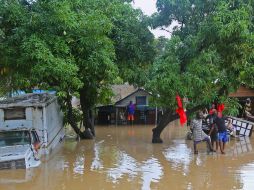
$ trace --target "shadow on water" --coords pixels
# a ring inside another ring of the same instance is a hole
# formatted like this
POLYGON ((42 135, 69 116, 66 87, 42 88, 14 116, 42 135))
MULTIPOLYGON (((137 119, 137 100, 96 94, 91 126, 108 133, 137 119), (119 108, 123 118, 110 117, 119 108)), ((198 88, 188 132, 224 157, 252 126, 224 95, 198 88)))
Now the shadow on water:
POLYGON ((247 138, 231 139, 226 148, 226 155, 222 155, 218 153, 211 154, 207 154, 205 143, 198 144, 199 152, 198 156, 193 154, 192 141, 185 140, 186 128, 179 127, 177 123, 172 123, 171 126, 165 129, 162 134, 163 144, 151 144, 152 130, 153 126, 98 126, 96 139, 92 140, 86 140, 78 142, 70 138, 66 138, 63 144, 48 157, 44 159, 40 167, 27 170, 18 170, 0 171, 0 190, 10 190, 14 189, 25 190, 36 189, 40 190, 95 189, 140 189, 144 190, 155 189, 223 189, 254 189, 253 175, 254 167, 254 153, 252 148, 254 144, 254 138, 247 138))

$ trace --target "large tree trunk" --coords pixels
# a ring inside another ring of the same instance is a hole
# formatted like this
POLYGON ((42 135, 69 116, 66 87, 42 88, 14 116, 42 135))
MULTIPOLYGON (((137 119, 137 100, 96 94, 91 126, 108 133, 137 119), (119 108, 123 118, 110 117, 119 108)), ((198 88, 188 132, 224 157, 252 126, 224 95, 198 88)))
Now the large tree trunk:
POLYGON ((85 128, 85 138, 90 139, 92 139, 95 135, 94 123, 93 119, 94 120, 92 112, 92 106, 91 97, 90 99, 91 94, 88 94, 86 88, 85 90, 84 88, 80 90, 80 101, 81 107, 83 114, 83 124, 85 128))
MULTIPOLYGON (((179 118, 179 115, 175 112, 169 109, 167 109, 164 114, 163 114, 161 119, 155 129, 154 127, 153 130, 152 143, 163 143, 163 141, 160 136, 164 128, 171 122, 179 118)), ((195 112, 200 109, 204 107, 203 105, 199 105, 201 106, 197 106, 187 111, 186 114, 188 117, 191 113, 195 112)))
POLYGON ((68 94, 66 99, 67 107, 67 116, 68 122, 71 126, 77 135, 82 139, 84 138, 84 134, 82 132, 78 127, 77 123, 75 119, 75 116, 73 114, 73 110, 71 100, 72 97, 68 94))
POLYGON ((90 108, 84 108, 83 110, 82 108, 83 114, 83 122, 85 129, 86 133, 90 136, 91 139, 93 135, 94 137, 95 135, 94 125, 92 111, 90 108), (89 133, 93 134, 92 135, 92 136, 88 134, 89 133))

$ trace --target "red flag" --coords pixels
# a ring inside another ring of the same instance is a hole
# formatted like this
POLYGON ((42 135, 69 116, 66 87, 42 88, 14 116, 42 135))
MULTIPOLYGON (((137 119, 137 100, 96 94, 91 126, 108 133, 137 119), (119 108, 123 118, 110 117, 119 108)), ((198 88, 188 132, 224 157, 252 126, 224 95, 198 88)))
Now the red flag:
POLYGON ((217 109, 219 118, 220 117, 224 116, 223 115, 222 113, 225 107, 226 106, 222 103, 220 104, 218 104, 217 109))
POLYGON ((183 125, 186 123, 187 119, 186 113, 185 112, 183 108, 179 108, 175 111, 179 114, 180 120, 180 124, 183 125))
POLYGON ((176 114, 177 112, 180 118, 180 123, 183 127, 184 123, 186 123, 187 119, 187 118, 186 114, 183 108, 181 99, 179 95, 178 96, 177 94, 176 99, 178 105, 178 109, 176 110, 176 114))
POLYGON ((180 108, 184 107, 182 106, 182 102, 180 96, 178 94, 176 97, 178 107, 182 107, 180 108))
POLYGON ((218 112, 223 112, 224 108, 225 110, 225 106, 222 102, 222 104, 218 104, 217 109, 218 112))

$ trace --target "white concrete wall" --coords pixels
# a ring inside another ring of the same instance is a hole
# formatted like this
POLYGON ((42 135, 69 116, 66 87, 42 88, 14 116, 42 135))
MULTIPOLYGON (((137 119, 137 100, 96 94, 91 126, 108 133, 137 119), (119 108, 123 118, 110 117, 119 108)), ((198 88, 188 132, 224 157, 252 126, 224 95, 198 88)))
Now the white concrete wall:
POLYGON ((41 107, 35 107, 30 109, 32 109, 32 114, 33 128, 35 128, 37 132, 41 142, 44 143, 46 143, 45 136, 43 132, 44 132, 43 124, 43 120, 42 109, 41 107))
POLYGON ((56 135, 63 127, 63 114, 60 109, 60 107, 57 103, 57 101, 54 101, 46 107, 45 111, 47 112, 42 114, 46 114, 44 118, 46 118, 46 120, 44 123, 44 127, 47 131, 47 137, 48 137, 47 141, 48 145, 52 142, 56 135))
MULTIPOLYGON (((0 109, 0 123, 4 121, 4 113, 3 109, 0 109)), ((1 128, 1 124, 0 126, 1 128)))

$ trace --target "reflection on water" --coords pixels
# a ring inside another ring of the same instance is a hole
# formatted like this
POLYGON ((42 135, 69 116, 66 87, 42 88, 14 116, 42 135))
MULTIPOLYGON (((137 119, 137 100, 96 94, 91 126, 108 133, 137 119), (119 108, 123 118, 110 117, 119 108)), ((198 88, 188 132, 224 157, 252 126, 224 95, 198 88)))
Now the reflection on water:
POLYGON ((84 174, 84 168, 85 160, 84 156, 78 156, 73 164, 73 172, 76 174, 84 174))
POLYGON ((105 141, 103 140, 97 143, 95 143, 94 148, 94 158, 91 165, 91 169, 92 171, 95 170, 99 170, 103 169, 103 163, 101 159, 100 158, 100 154, 102 147, 101 149, 102 143, 105 141))
POLYGON ((243 189, 247 189, 252 190, 254 189, 254 182, 253 184, 254 176, 254 161, 253 163, 245 165, 246 166, 241 167, 240 172, 241 178, 243 185, 243 189))
POLYGON ((189 166, 192 161, 192 152, 191 148, 187 147, 185 141, 181 140, 175 140, 173 146, 165 150, 163 153, 165 157, 172 165, 172 169, 178 170, 183 172, 183 175, 187 175, 189 172, 189 166))
POLYGON ((252 150, 252 146, 250 140, 250 138, 248 137, 240 137, 237 139, 235 139, 236 141, 234 145, 235 146, 230 147, 230 152, 232 156, 235 156, 240 155, 244 153, 251 152, 252 150))
POLYGON ((140 163, 134 158, 130 156, 124 152, 119 152, 116 166, 113 168, 109 168, 108 173, 108 178, 114 183, 119 183, 119 180, 123 177, 121 176, 126 175, 128 181, 132 181, 139 176, 141 176, 142 182, 142 188, 140 189, 145 190, 150 189, 150 184, 153 182, 159 182, 159 181, 163 174, 162 167, 161 165, 156 158, 150 158, 140 163))
POLYGON ((119 179, 121 179, 123 175, 127 175, 129 177, 127 178, 133 179, 137 174, 137 164, 136 160, 124 152, 120 151, 119 151, 116 157, 117 157, 117 163, 116 163, 114 168, 109 168, 108 171, 108 177, 113 183, 117 183, 119 179))
POLYGON ((158 160, 155 158, 151 158, 146 161, 144 161, 142 166, 141 167, 141 173, 143 181, 142 190, 145 190, 150 189, 150 186, 152 182, 159 182, 159 181, 163 175, 162 167, 158 160))
POLYGON ((73 139, 65 139, 64 143, 48 157, 44 159, 40 167, 27 170, 10 170, 0 171, 0 190, 11 190, 15 189, 24 190, 62 190, 73 189, 77 190, 90 189, 100 190, 101 189, 122 189, 120 190, 139 189, 145 190, 154 189, 187 189, 191 190, 206 189, 254 189, 254 153, 253 149, 254 141, 253 137, 247 138, 231 139, 226 148, 226 155, 222 155, 218 153, 207 155, 205 142, 198 145, 199 152, 198 156, 193 154, 193 147, 192 141, 185 140, 186 129, 173 125, 164 130, 162 136, 164 140, 163 144, 151 144, 152 131, 152 126, 123 126, 97 127, 97 135, 95 140, 86 140, 77 142, 73 139))
POLYGON ((28 169, 30 170, 5 170, 0 172, 4 175, 1 176, 0 174, 0 186, 1 188, 1 184, 8 184, 13 183, 17 184, 27 182, 32 180, 34 172, 33 173, 33 169, 28 169), (3 176, 5 175, 9 176, 6 178, 3 176))

